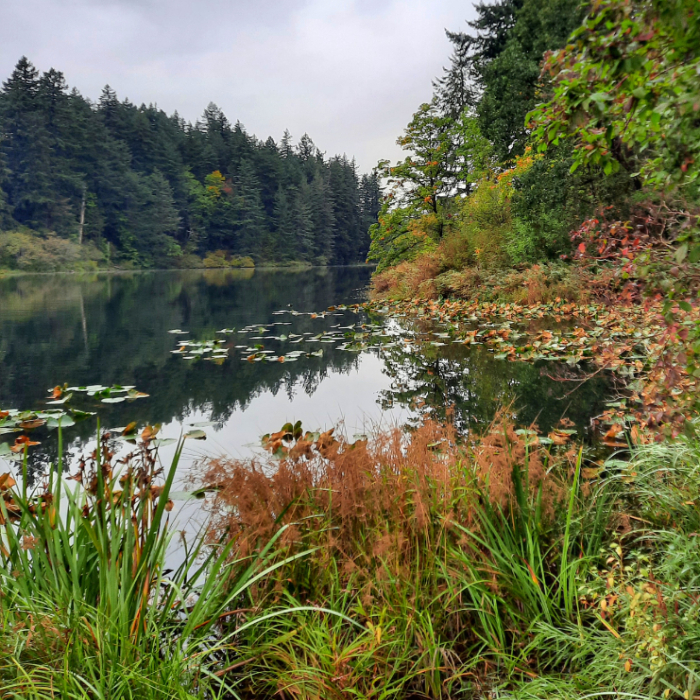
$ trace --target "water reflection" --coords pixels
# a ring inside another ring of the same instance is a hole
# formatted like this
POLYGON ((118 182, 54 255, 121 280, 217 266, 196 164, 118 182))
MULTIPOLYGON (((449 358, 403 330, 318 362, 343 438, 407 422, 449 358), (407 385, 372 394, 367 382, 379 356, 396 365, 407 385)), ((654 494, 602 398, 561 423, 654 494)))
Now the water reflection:
MULTIPOLYGON (((101 384, 131 384, 151 397, 131 404, 97 405, 104 426, 118 426, 133 421, 165 424, 175 435, 182 424, 198 420, 215 420, 211 442, 223 451, 235 451, 287 420, 300 419, 309 429, 328 427, 341 418, 350 419, 352 430, 364 415, 376 421, 386 408, 391 419, 406 420, 415 404, 423 402, 443 416, 447 406, 455 406, 457 423, 463 428, 490 421, 499 405, 513 401, 520 422, 536 421, 546 430, 564 414, 583 427, 600 408, 607 386, 601 377, 586 383, 569 397, 572 386, 543 377, 539 367, 496 360, 482 348, 423 345, 408 350, 400 343, 356 353, 341 350, 336 343, 323 344, 323 357, 301 357, 296 363, 244 362, 234 345, 251 341, 231 338, 230 357, 222 364, 186 361, 172 353, 176 338, 167 331, 180 327, 196 340, 214 339, 218 329, 286 321, 295 334, 316 334, 334 327, 365 322, 364 312, 347 311, 318 320, 308 315, 279 317, 273 312, 290 307, 301 312, 321 311, 330 306, 361 301, 371 273, 367 268, 331 268, 302 271, 191 271, 117 274, 28 276, 0 279, 0 407, 39 408, 44 405, 49 387, 65 382, 74 385, 101 384)), ((94 420, 71 427, 68 437, 79 446, 94 437, 94 420)), ((55 443, 47 439, 33 458, 40 463, 54 456, 55 443)))
POLYGON ((560 381, 551 375, 551 362, 534 364, 494 359, 493 354, 483 347, 446 344, 440 348, 424 342, 418 348, 399 345, 384 351, 384 372, 393 380, 390 388, 380 392, 380 404, 387 409, 397 406, 422 406, 438 419, 446 418, 448 411, 462 433, 491 421, 500 407, 509 407, 517 424, 525 425, 535 424, 543 431, 548 431, 565 417, 572 421, 583 435, 587 435, 591 417, 600 412, 609 390, 608 379, 601 374, 584 382, 585 369, 568 371, 568 381, 560 381))

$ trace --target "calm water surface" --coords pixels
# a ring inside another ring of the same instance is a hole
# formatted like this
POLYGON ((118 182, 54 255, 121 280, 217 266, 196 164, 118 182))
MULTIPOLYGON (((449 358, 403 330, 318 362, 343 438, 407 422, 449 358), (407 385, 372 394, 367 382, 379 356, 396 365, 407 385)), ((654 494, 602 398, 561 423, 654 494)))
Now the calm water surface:
MULTIPOLYGON (((296 272, 274 271, 200 271, 12 277, 0 280, 0 408, 36 409, 46 407, 47 389, 56 385, 129 384, 150 395, 147 399, 113 405, 81 403, 81 407, 98 411, 104 427, 122 426, 132 421, 163 425, 162 435, 176 437, 193 423, 209 422, 207 442, 188 443, 188 462, 203 454, 247 455, 262 434, 279 429, 284 422, 301 420, 307 430, 326 429, 343 421, 347 434, 363 433, 377 425, 402 424, 415 419, 421 409, 443 415, 447 406, 453 406, 458 425, 464 429, 490 421, 500 405, 511 405, 517 420, 526 423, 536 420, 545 431, 566 415, 585 432, 591 416, 602 410, 607 390, 606 380, 596 377, 571 394, 573 386, 547 377, 553 368, 495 360, 485 348, 428 344, 420 349, 400 341, 374 346, 371 334, 362 352, 343 350, 338 336, 362 331, 361 324, 384 323, 399 331, 396 322, 348 310, 313 319, 311 313, 324 311, 330 306, 362 302, 371 272, 363 268, 328 268, 296 272), (230 353, 222 363, 186 359, 174 353, 178 339, 207 340, 224 337, 230 353), (261 344, 274 356, 303 351, 294 362, 246 361, 247 348, 261 344), (293 344, 290 339, 271 340, 291 334, 304 340, 293 344), (240 329, 259 324, 263 329, 240 334, 240 329), (322 332, 336 338, 335 343, 316 338, 322 332), (238 333, 217 334, 220 329, 237 329, 238 333), (185 336, 168 333, 175 329, 189 332, 185 336)), ((92 419, 66 430, 66 438, 75 454, 90 444, 96 427, 92 419)), ((35 468, 53 457, 55 442, 48 436, 32 454, 35 468)))

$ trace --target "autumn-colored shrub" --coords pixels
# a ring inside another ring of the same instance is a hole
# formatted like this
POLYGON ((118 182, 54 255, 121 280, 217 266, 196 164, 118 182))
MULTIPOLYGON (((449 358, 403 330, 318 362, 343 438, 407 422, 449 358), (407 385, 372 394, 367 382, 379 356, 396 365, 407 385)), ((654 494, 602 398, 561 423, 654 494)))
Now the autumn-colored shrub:
POLYGON ((538 264, 521 271, 515 271, 509 274, 505 279, 502 286, 502 295, 517 303, 526 304, 534 304, 551 302, 558 299, 573 302, 584 300, 589 296, 583 280, 586 275, 571 266, 560 264, 538 264))
POLYGON ((207 252, 203 262, 203 266, 210 269, 221 268, 255 268, 255 261, 249 256, 231 256, 227 251, 221 250, 207 252))
POLYGON ((551 456, 535 442, 528 447, 525 435, 516 432, 511 423, 501 416, 483 437, 461 445, 453 427, 428 420, 410 435, 397 428, 352 443, 344 437, 335 438, 334 431, 295 438, 291 432, 272 435, 268 447, 275 456, 257 460, 210 459, 205 466, 204 483, 216 486, 217 494, 213 504, 212 537, 218 540, 223 536, 236 538, 236 550, 245 556, 271 537, 283 524, 294 524, 283 535, 291 546, 302 543, 312 531, 314 542, 327 545, 346 567, 370 566, 374 557, 402 558, 421 541, 429 543, 448 521, 470 527, 473 521, 473 509, 481 494, 487 494, 495 507, 506 508, 514 495, 513 470, 521 470, 534 493, 543 487, 546 501, 552 505, 561 492, 553 473, 546 473, 543 465, 551 456))
MULTIPOLYGON (((232 556, 253 555, 277 532, 285 550, 274 580, 253 588, 244 608, 264 613, 272 605, 315 605, 319 607, 290 618, 281 617, 265 633, 239 638, 256 659, 242 674, 265 697, 283 687, 305 698, 324 697, 327 687, 339 698, 348 697, 348 689, 365 698, 377 697, 373 681, 381 677, 382 687, 397 687, 397 697, 455 697, 469 689, 473 676, 459 671, 507 645, 524 639, 533 616, 560 605, 558 598, 533 600, 537 577, 549 575, 544 568, 554 564, 550 578, 558 577, 557 556, 551 556, 561 531, 561 514, 569 492, 570 454, 554 459, 532 431, 515 430, 504 412, 481 438, 458 441, 454 428, 428 421, 410 434, 394 428, 354 442, 332 433, 302 434, 301 427, 288 425, 263 440, 270 455, 256 460, 217 459, 205 463, 204 485, 217 492, 212 502, 211 543, 233 542, 232 556), (500 620, 503 640, 491 634, 494 620, 500 620), (329 615, 332 610, 347 616, 340 620, 329 615), (494 537, 505 544, 501 550, 494 546, 494 537), (353 626, 348 620, 361 620, 364 627, 353 626), (531 576, 527 566, 538 567, 531 576)), ((552 435, 560 444, 569 438, 564 432, 552 435)), ((559 596, 560 584, 548 584, 559 596)))
POLYGON ((414 298, 429 299, 436 298, 438 294, 435 285, 435 279, 440 270, 440 263, 439 254, 432 252, 420 256, 411 262, 404 262, 375 275, 372 281, 372 293, 377 297, 384 297, 394 299, 401 299, 414 298))
POLYGON ((205 268, 224 268, 229 267, 229 264, 226 251, 220 250, 215 251, 211 251, 206 254, 203 264, 205 268))

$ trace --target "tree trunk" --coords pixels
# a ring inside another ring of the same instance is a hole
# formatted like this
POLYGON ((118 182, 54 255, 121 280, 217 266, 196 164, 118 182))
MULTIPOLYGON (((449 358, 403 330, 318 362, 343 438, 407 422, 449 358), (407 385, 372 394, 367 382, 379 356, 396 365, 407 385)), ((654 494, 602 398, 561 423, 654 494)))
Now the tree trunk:
POLYGON ((84 232, 85 217, 86 205, 86 185, 84 185, 83 188, 80 216, 79 227, 79 243, 81 246, 83 242, 84 232))

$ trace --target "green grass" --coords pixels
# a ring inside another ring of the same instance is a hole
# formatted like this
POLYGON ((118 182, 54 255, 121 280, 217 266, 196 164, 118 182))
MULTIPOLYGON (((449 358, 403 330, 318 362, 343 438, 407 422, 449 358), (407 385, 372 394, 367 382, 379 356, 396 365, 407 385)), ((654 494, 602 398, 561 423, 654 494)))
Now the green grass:
POLYGON ((24 458, 22 483, 18 486, 5 484, 0 501, 0 698, 94 698, 115 699, 228 697, 225 669, 242 661, 235 641, 238 631, 225 632, 221 624, 231 610, 246 604, 246 591, 278 567, 291 564, 285 557, 270 563, 275 543, 281 532, 251 558, 235 560, 230 554, 235 542, 204 547, 204 537, 198 537, 184 563, 175 571, 166 570, 166 554, 174 532, 168 528, 169 495, 182 450, 182 443, 162 480, 155 448, 146 439, 125 465, 113 465, 107 440, 91 461, 78 472, 78 481, 68 481, 61 462, 52 467, 45 483, 29 490, 24 458))

